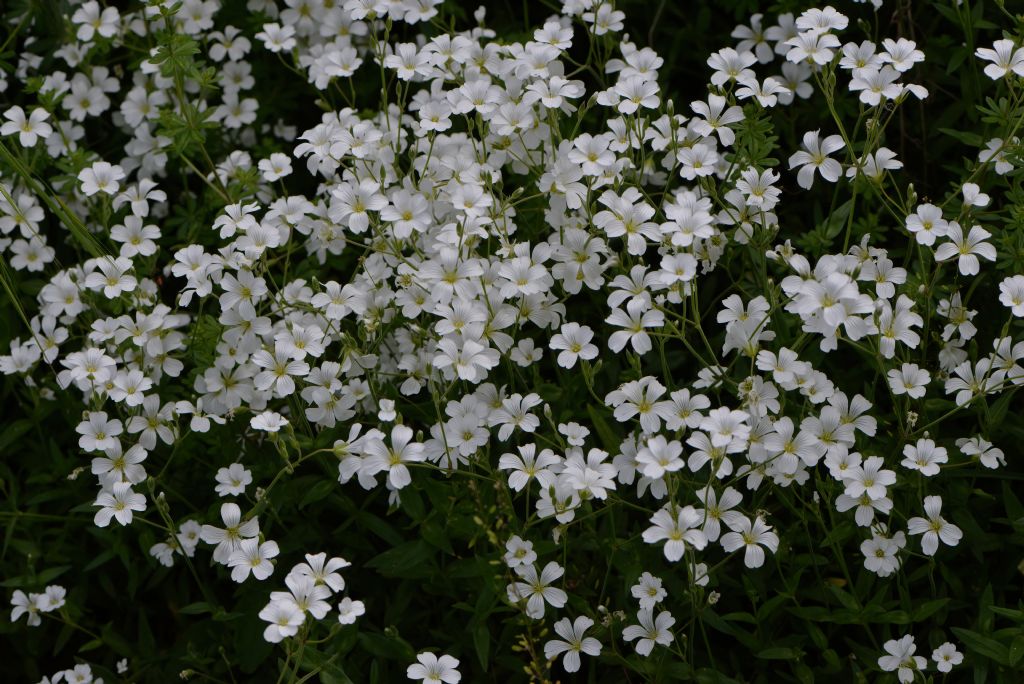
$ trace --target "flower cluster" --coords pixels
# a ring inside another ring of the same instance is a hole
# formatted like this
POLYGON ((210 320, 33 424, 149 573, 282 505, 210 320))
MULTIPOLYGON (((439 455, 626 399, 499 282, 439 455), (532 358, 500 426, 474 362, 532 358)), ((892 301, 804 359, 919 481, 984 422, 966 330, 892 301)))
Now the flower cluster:
MULTIPOLYGON (((15 76, 23 96, 3 112, 0 188, 0 250, 16 276, 40 279, 21 334, 0 361, 37 401, 74 400, 78 448, 92 459, 94 526, 160 529, 145 561, 185 573, 200 561, 239 585, 264 583, 285 559, 299 559, 258 612, 266 642, 286 644, 296 677, 315 630, 331 638, 383 607, 344 596, 346 560, 303 547, 288 532, 305 524, 297 510, 335 495, 364 503, 377 495, 415 519, 471 501, 484 534, 459 553, 491 555, 501 575, 484 597, 520 621, 533 667, 575 672, 619 638, 641 657, 678 651, 674 625, 693 624, 730 573, 772 572, 810 537, 806 520, 839 522, 828 543, 883 580, 953 550, 965 535, 945 481, 950 469, 997 470, 1007 465, 995 435, 1013 392, 1024 384, 1024 276, 1002 259, 993 211, 1006 200, 986 172, 1007 177, 1018 165, 1016 125, 984 143, 969 174, 949 181, 946 197, 918 197, 890 127, 896 113, 931 96, 915 77, 926 56, 911 39, 862 39, 847 15, 830 6, 737 26, 734 44, 709 55, 706 93, 680 107, 659 78, 666 58, 624 36, 626 14, 603 0, 565 0, 521 41, 502 40, 479 9, 465 30, 441 21, 441 0, 248 1, 257 22, 229 21, 219 2, 150 3, 128 10, 72 1, 71 31, 47 74, 28 39, 15 76), (283 64, 319 109, 314 117, 270 120, 254 65, 283 64), (607 520, 611 547, 637 559, 621 568, 610 561, 595 604, 587 561, 571 557, 578 529, 598 540, 594 519, 607 520), (813 97, 830 115, 783 146, 766 132, 781 112, 813 97), (800 232, 801 202, 824 192, 828 213, 800 232), (239 440, 221 453, 180 465, 204 440, 239 440), (123 47, 138 55, 133 69, 109 69, 100 56, 123 47), (281 508, 280 492, 289 480, 306 476, 294 509, 281 508), (123 146, 101 146, 94 134, 105 122, 123 146), (376 81, 369 110, 356 91, 357 81, 376 81), (204 204, 195 214, 177 205, 187 196, 204 204), (842 103, 857 113, 855 124, 836 113, 842 103), (534 622, 551 638, 534 646, 534 622), (866 204, 875 224, 853 217, 866 204), (324 619, 339 598, 337 625, 324 619)), ((1019 98, 1024 50, 1005 38, 977 51, 986 75, 1019 98)), ((909 636, 888 642, 877 666, 908 682, 927 665, 909 636)), ((456 684, 460 660, 424 650, 407 669, 409 679, 456 684)), ((14 593, 12 619, 58 610, 66 592, 53 585, 42 594, 14 593)), ((353 505, 344 514, 395 547, 400 535, 353 505)), ((330 537, 358 567, 372 544, 330 537)), ((950 642, 932 656, 942 673, 963 659, 950 642)), ((429 544, 456 556, 448 539, 423 535, 429 544)))

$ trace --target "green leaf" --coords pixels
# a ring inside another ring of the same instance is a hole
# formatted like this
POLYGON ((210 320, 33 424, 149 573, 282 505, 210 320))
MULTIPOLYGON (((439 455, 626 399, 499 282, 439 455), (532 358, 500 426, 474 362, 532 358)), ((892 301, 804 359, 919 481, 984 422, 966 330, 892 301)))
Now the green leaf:
POLYGON ((117 555, 115 550, 109 549, 100 553, 82 569, 82 572, 87 572, 99 567, 113 558, 117 555))
POLYGON ((614 433, 610 428, 607 423, 594 406, 588 403, 587 406, 587 412, 605 449, 610 450, 618 449, 619 441, 614 433))
POLYGON ((959 131, 946 128, 938 128, 939 131, 963 143, 972 147, 982 147, 984 142, 981 136, 975 133, 959 131))
POLYGON ((797 663, 794 668, 795 673, 797 677, 802 684, 814 684, 815 678, 813 671, 808 666, 803 663, 797 663))
MULTIPOLYGON (((15 173, 49 208, 61 221, 80 245, 93 257, 107 256, 108 252, 93 236, 74 212, 70 210, 60 197, 33 176, 30 170, 21 163, 19 159, 12 154, 3 143, 0 143, 0 157, 15 173)), ((17 204, 9 196, 6 190, 0 187, 0 192, 9 203, 17 204)), ((18 302, 14 302, 15 306, 20 306, 18 302)))
POLYGON ((125 639, 121 635, 114 631, 113 625, 107 625, 101 631, 101 636, 104 644, 113 651, 119 655, 125 657, 137 657, 137 650, 125 639))
POLYGON ((805 607, 790 607, 785 610, 790 613, 798 617, 815 622, 827 622, 832 621, 832 615, 828 609, 822 606, 807 606, 805 607))
POLYGON ((44 585, 49 583, 72 568, 72 565, 63 565, 46 569, 37 575, 36 580, 39 584, 44 585))
POLYGON ((787 596, 780 595, 772 598, 767 601, 758 608, 756 622, 764 622, 774 613, 776 609, 782 606, 791 599, 787 596))
POLYGON ((475 649, 483 671, 487 671, 488 667, 490 644, 490 633, 486 624, 479 624, 473 632, 473 641, 475 649))
POLYGON ((0 436, 0 451, 7 449, 10 445, 14 444, 18 439, 31 430, 34 424, 33 421, 26 419, 20 419, 4 425, 3 432, 0 436))
POLYGON ((407 578, 407 579, 428 577, 433 573, 432 561, 435 551, 425 540, 416 540, 399 545, 382 553, 367 562, 366 566, 375 569, 384 577, 407 578))
POLYGON ((247 614, 243 612, 227 612, 222 608, 218 608, 213 614, 212 619, 219 622, 225 622, 239 619, 246 616, 247 614))
POLYGON ((1018 635, 1010 644, 1008 656, 1008 663, 1011 667, 1015 667, 1021 660, 1024 655, 1024 635, 1018 635))
POLYGON ((851 595, 833 584, 828 584, 827 587, 831 592, 840 602, 846 609, 853 611, 858 611, 860 608, 856 599, 851 595))
POLYGON ((910 624, 912 620, 909 614, 904 611, 898 610, 886 611, 881 612, 869 621, 882 624, 897 624, 901 625, 910 624))
POLYGON ((18 588, 32 585, 36 585, 40 586, 45 585, 71 568, 71 564, 47 569, 34 577, 22 576, 12 577, 0 582, 0 586, 18 588))
POLYGON ((402 639, 392 638, 383 634, 368 632, 360 632, 357 638, 364 649, 371 654, 384 659, 408 662, 415 660, 415 653, 411 646, 402 639))
POLYGON ((449 540, 444 526, 442 522, 438 520, 436 515, 433 515, 420 526, 420 533, 423 539, 433 546, 450 554, 454 555, 454 550, 449 540))
POLYGON ((331 479, 319 481, 308 490, 300 502, 298 507, 300 510, 311 504, 322 500, 338 489, 338 484, 336 480, 331 479))
POLYGON ((1008 481, 1002 481, 1002 499, 1006 509, 1007 517, 1013 521, 1021 520, 1024 516, 1024 506, 1015 494, 1008 481))
POLYGON ((1024 622, 1024 611, 1005 608, 997 606, 991 606, 990 610, 996 614, 1011 618, 1018 621, 1024 622))
POLYGON ((758 624, 758 620, 751 614, 743 612, 732 612, 734 613, 723 614, 722 619, 729 621, 738 621, 756 625, 758 624))
POLYGON ((1002 394, 989 408, 988 414, 985 420, 985 425, 986 431, 990 433, 995 429, 1002 425, 1009 410, 1010 402, 1014 397, 1014 392, 1010 391, 1002 394))
POLYGON ((337 653, 329 656, 316 650, 307 648, 303 655, 304 664, 314 672, 318 672, 321 684, 353 684, 352 680, 348 677, 338 661, 341 655, 337 653))
POLYGON ((361 529, 365 529, 372 532, 390 546, 396 546, 402 543, 403 539, 401 535, 387 522, 383 519, 371 513, 360 510, 356 510, 352 512, 350 520, 361 529))
POLYGON ((180 613, 190 615, 196 615, 206 613, 212 613, 213 609, 207 602, 197 602, 185 606, 177 611, 180 613))
POLYGON ((913 614, 913 622, 922 621, 933 615, 946 606, 950 600, 949 598, 942 598, 926 602, 917 608, 913 614))
POLYGON ((426 510, 423 499, 419 492, 414 488, 408 487, 400 494, 401 505, 413 520, 418 522, 423 520, 426 516, 426 510))
POLYGON ((787 647, 771 647, 762 650, 756 654, 756 658, 771 660, 796 660, 804 654, 801 650, 787 647))
POLYGON ((739 684, 736 680, 726 676, 715 670, 707 668, 701 668, 696 675, 696 681, 700 684, 739 684))
POLYGON ((967 649, 977 654, 990 659, 1001 665, 1009 666, 1009 648, 992 638, 964 628, 952 627, 951 631, 957 636, 967 649))
POLYGON ((103 641, 100 639, 94 639, 84 644, 78 649, 78 653, 84 653, 89 651, 94 650, 103 646, 103 641))

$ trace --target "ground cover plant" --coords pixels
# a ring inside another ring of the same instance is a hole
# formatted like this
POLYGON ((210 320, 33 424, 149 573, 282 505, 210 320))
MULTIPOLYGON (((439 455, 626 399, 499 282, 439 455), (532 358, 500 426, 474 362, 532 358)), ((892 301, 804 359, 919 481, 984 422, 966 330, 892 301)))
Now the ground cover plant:
POLYGON ((0 434, 0 581, 10 602, 0 673, 9 682, 763 682, 1020 682, 1024 668, 1024 427, 1018 390, 1024 382, 1024 199, 1020 137, 1024 114, 1024 16, 1006 2, 596 2, 461 3, 430 0, 201 0, 115 3, 24 0, 4 5, 0 58, 0 253, 3 430, 0 434))

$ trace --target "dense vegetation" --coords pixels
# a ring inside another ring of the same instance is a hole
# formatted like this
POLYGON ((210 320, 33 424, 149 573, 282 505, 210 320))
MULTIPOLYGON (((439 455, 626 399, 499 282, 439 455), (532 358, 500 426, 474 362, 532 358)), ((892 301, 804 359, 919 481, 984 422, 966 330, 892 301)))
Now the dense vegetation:
POLYGON ((640 1, 487 2, 479 10, 451 0, 201 0, 115 3, 15 0, 3 5, 0 39, 0 403, 0 575, 12 612, 0 625, 2 681, 129 682, 611 682, 1020 681, 1024 667, 1024 427, 1018 390, 1024 382, 1024 163, 1018 138, 1024 118, 1024 18, 1007 2, 930 1, 802 3, 640 1))

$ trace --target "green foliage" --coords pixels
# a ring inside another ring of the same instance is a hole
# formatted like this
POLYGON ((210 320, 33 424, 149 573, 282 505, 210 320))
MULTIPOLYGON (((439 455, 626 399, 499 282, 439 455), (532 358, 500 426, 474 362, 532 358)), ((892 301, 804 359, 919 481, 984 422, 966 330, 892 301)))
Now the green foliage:
MULTIPOLYGON (((464 682, 570 682, 542 653, 552 631, 507 600, 506 586, 516 578, 501 561, 509 536, 529 533, 539 557, 564 564, 571 615, 594 614, 605 651, 571 682, 745 682, 896 681, 875 667, 886 641, 914 632, 920 656, 951 639, 967 657, 949 681, 1019 682, 1024 671, 1024 509, 1017 486, 1024 480, 1020 394, 1014 390, 961 407, 937 397, 917 405, 888 393, 876 350, 850 345, 829 372, 833 382, 876 399, 881 457, 898 464, 902 445, 925 434, 947 441, 979 428, 1006 452, 1009 467, 993 472, 974 467, 943 471, 944 513, 971 541, 943 560, 910 552, 897 578, 880 579, 851 554, 865 533, 834 508, 842 487, 818 474, 813 498, 795 487, 752 496, 750 511, 764 511, 781 535, 778 551, 759 570, 740 569, 740 557, 720 553, 711 585, 701 586, 683 561, 660 574, 679 614, 674 645, 643 659, 621 640, 622 629, 636 621, 616 608, 635 604, 629 586, 647 569, 665 566, 661 549, 638 542, 652 511, 615 492, 603 507, 586 500, 571 524, 540 523, 529 496, 513 497, 494 464, 513 444, 489 443, 479 465, 464 471, 423 464, 394 505, 384 491, 339 485, 335 440, 345 439, 347 426, 316 433, 298 417, 284 432, 254 439, 246 415, 209 434, 186 430, 162 451, 147 495, 154 512, 131 532, 93 525, 95 487, 75 433, 83 406, 73 394, 4 376, 0 397, 5 412, 0 440, 0 583, 9 595, 58 583, 70 587, 65 608, 45 615, 41 630, 0 620, 7 656, 0 667, 10 681, 37 681, 59 666, 88 661, 105 681, 320 682, 324 684, 399 683, 419 651, 443 651, 459 658, 464 682), (369 609, 355 625, 338 624, 334 614, 279 647, 266 643, 258 613, 283 582, 284 565, 265 583, 234 584, 209 558, 209 548, 166 569, 151 559, 149 550, 176 529, 168 501, 191 520, 218 521, 220 502, 209 503, 213 472, 244 457, 265 490, 244 500, 289 562, 312 550, 359 560, 343 572, 347 586, 369 609), (121 658, 131 661, 127 677, 116 674, 121 658)), ((893 197, 874 179, 857 178, 848 197, 819 183, 734 255, 736 267, 712 272, 680 309, 679 331, 647 358, 606 352, 571 376, 550 363, 543 369, 502 368, 512 387, 535 392, 546 402, 545 429, 576 419, 592 428, 594 445, 616 454, 623 436, 603 398, 627 379, 650 372, 683 379, 711 363, 725 336, 692 327, 692 319, 709 321, 729 294, 764 295, 777 310, 785 297, 776 281, 786 273, 764 253, 786 239, 813 259, 869 241, 910 264, 913 249, 893 238, 916 203, 948 194, 946 169, 981 182, 1000 200, 973 215, 990 227, 1000 257, 991 271, 972 282, 954 280, 972 307, 994 302, 999 277, 1024 271, 1024 187, 1020 144, 1002 150, 1018 169, 997 177, 977 154, 997 132, 1018 132, 1024 117, 1022 92, 999 92, 982 76, 973 51, 1011 27, 1004 3, 902 2, 877 14, 855 6, 858 38, 915 35, 929 59, 914 76, 932 92, 931 100, 904 104, 896 117, 870 119, 877 139, 897 151, 916 187, 897 187, 893 197)), ((95 48, 111 64, 131 64, 150 47, 175 107, 161 110, 155 132, 173 141, 165 186, 173 201, 161 225, 166 249, 216 244, 210 226, 226 204, 252 200, 263 187, 257 168, 239 169, 224 180, 215 169, 235 148, 207 109, 192 100, 218 92, 217 69, 200 58, 208 47, 169 26, 177 5, 159 8, 168 26, 129 54, 104 44, 95 48)), ((655 47, 665 59, 664 88, 677 107, 706 97, 706 54, 734 42, 729 31, 753 12, 800 11, 803 3, 742 0, 691 3, 620 0, 632 39, 655 47)), ((833 64, 816 77, 816 105, 777 111, 747 103, 729 164, 784 172, 803 131, 858 122, 850 134, 867 131, 865 107, 842 94, 833 64)), ((262 110, 253 133, 253 157, 265 157, 278 147, 260 125, 283 121, 312 126, 325 111, 362 106, 368 116, 381 107, 376 77, 329 89, 306 111, 310 87, 271 53, 255 48, 252 58, 262 110)), ((69 237, 58 253, 69 264, 113 251, 53 191, 85 165, 90 151, 113 160, 122 151, 91 129, 97 143, 62 162, 61 175, 44 176, 34 160, 0 141, 0 170, 27 186, 69 237)), ((17 35, 27 27, 57 47, 71 29, 65 3, 19 1, 2 10, 10 33, 0 49, 0 70, 10 75, 18 64, 17 35)), ((0 347, 30 334, 27 310, 43 282, 0 261, 0 347)), ((188 372, 177 381, 184 399, 217 356, 226 324, 196 303, 189 312, 188 372)), ((372 250, 369 242, 326 257, 323 270, 290 249, 260 263, 323 291, 317 273, 351 274, 372 250)), ((506 175, 522 236, 545 235, 548 192, 535 193, 539 173, 506 175)), ((489 23, 505 41, 532 38, 532 27, 553 10, 547 3, 489 3, 489 23)), ((940 267, 922 257, 908 276, 929 312, 922 347, 939 348, 943 324, 930 310, 954 288, 933 289, 940 267)), ((344 331, 342 362, 364 353, 385 354, 389 320, 344 331)), ((429 386, 402 414, 426 425, 463 386, 429 386)), ((774 331, 817 368, 826 358, 802 331, 781 321, 774 331)), ((1020 322, 979 316, 980 339, 1022 332, 1020 322)), ((892 524, 902 528, 919 507, 922 477, 916 493, 901 498, 892 524)), ((596 297, 570 317, 597 327, 608 313, 596 297)), ((446 0, 442 16, 458 28, 470 22, 468 5, 446 0)), ((225 2, 234 24, 256 28, 267 18, 225 2)), ((594 40, 593 53, 572 54, 585 64, 613 51, 615 39, 594 40)), ((175 303, 180 282, 155 272, 164 302, 175 303)), ((712 390, 717 401, 735 403, 736 379, 712 390)), ((579 67, 589 89, 605 85, 606 74, 579 67)), ((754 361, 737 353, 728 363, 732 376, 754 361)), ((396 397, 396 386, 376 382, 368 394, 396 397)), ((32 79, 15 98, 36 94, 42 83, 32 79)), ((843 162, 852 166, 864 150, 851 148, 843 162)), ((672 496, 692 483, 670 478, 672 496)), ((604 124, 596 109, 580 119, 604 124)), ((315 182, 292 192, 314 194, 315 182)))

